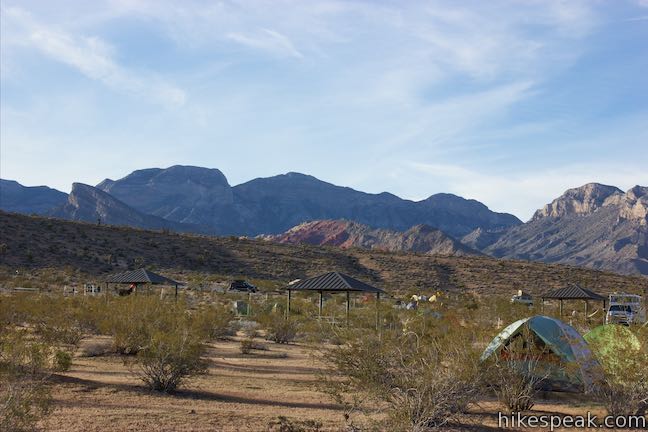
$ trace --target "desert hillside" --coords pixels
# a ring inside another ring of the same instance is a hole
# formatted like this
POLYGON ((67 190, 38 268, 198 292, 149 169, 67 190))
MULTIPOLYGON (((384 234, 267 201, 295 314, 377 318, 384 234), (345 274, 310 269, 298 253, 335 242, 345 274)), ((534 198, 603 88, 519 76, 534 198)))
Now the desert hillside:
POLYGON ((108 226, 0 212, 0 283, 7 285, 55 285, 101 279, 109 273, 142 266, 164 271, 191 284, 201 281, 225 280, 237 276, 263 281, 263 286, 279 288, 289 281, 333 270, 338 270, 372 282, 391 292, 422 292, 440 289, 485 294, 509 294, 520 288, 535 295, 573 281, 600 292, 623 291, 641 292, 648 289, 648 277, 628 276, 570 266, 476 256, 455 257, 306 245, 279 244, 260 240, 231 237, 212 237, 108 226))

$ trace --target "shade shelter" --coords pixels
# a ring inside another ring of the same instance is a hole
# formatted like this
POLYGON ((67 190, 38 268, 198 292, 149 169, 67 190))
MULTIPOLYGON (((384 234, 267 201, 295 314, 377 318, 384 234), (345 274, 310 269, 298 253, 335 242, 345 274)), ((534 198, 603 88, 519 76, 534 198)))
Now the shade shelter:
POLYGON ((541 295, 542 301, 542 307, 544 311, 544 304, 545 300, 556 299, 560 301, 560 315, 562 318, 563 312, 563 300, 581 300, 585 302, 585 315, 588 316, 589 301, 599 301, 603 302, 603 310, 606 306, 606 298, 588 289, 584 288, 577 284, 572 284, 541 295))
POLYGON ((330 272, 311 278, 298 281, 287 287, 287 317, 290 313, 291 292, 310 291, 319 293, 319 317, 322 317, 323 301, 323 293, 346 293, 346 321, 348 326, 349 321, 350 301, 350 295, 352 292, 371 293, 376 295, 376 326, 378 326, 379 318, 379 309, 380 295, 385 291, 342 273, 336 272, 330 272))
POLYGON ((182 283, 158 274, 143 268, 141 268, 136 270, 115 274, 108 276, 106 280, 106 288, 107 292, 109 284, 128 284, 135 285, 135 292, 138 286, 145 284, 175 286, 175 297, 177 300, 178 292, 178 286, 183 285, 182 283))

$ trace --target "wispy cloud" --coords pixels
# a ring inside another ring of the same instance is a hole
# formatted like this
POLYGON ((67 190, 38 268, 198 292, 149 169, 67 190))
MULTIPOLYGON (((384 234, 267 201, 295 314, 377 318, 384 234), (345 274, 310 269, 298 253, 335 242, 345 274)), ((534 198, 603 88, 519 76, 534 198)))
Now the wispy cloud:
POLYGON ((17 8, 3 10, 6 19, 13 20, 16 27, 21 28, 24 33, 24 38, 19 38, 17 43, 29 45, 55 61, 62 63, 74 68, 87 77, 100 82, 111 88, 155 101, 170 107, 182 106, 186 100, 186 94, 182 89, 150 74, 143 74, 123 67, 114 60, 114 49, 107 43, 98 37, 77 35, 50 27, 35 20, 29 13, 17 8))
MULTIPOLYGON (((28 154, 19 163, 13 155, 24 146, 49 157, 56 152, 38 146, 96 146, 112 141, 124 152, 136 147, 144 154, 167 152, 160 165, 180 162, 216 166, 227 173, 232 183, 287 170, 305 171, 337 183, 373 191, 389 190, 413 199, 444 190, 483 200, 496 210, 512 211, 523 217, 565 189, 593 179, 625 186, 631 177, 642 178, 640 168, 624 169, 622 161, 643 157, 642 119, 614 126, 615 117, 622 119, 647 108, 638 95, 646 88, 640 42, 646 34, 640 25, 608 26, 634 16, 643 21, 645 0, 627 1, 620 6, 586 0, 527 0, 391 2, 364 0, 232 0, 216 2, 205 0, 63 0, 57 3, 2 0, 2 39, 3 172, 28 173, 32 170, 28 154), (50 107, 80 101, 74 112, 62 111, 51 121, 50 107), (37 88, 51 67, 57 78, 25 97, 25 89, 37 88), (616 155, 598 153, 618 146, 616 155), (88 128, 76 136, 77 123, 88 128), (44 71, 28 70, 36 62, 44 71), (595 140, 609 130, 607 141, 595 140), (52 62, 69 66, 64 72, 52 62), (126 126, 117 132, 115 120, 126 126), (184 109, 161 109, 160 105, 184 109)), ((54 176, 62 183, 78 179, 72 169, 54 176)))
POLYGON ((297 50, 290 39, 284 35, 276 31, 268 29, 260 29, 260 31, 252 34, 234 33, 229 33, 226 35, 227 39, 231 40, 243 45, 282 56, 288 56, 298 58, 303 58, 303 54, 297 50))

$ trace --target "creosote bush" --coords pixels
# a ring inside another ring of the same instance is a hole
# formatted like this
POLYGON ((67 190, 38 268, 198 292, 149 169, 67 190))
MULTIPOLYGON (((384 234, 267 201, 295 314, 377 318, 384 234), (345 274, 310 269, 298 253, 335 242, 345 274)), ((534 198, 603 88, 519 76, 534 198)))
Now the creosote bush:
POLYGON ((201 357, 204 351, 203 343, 199 338, 191 334, 187 328, 178 328, 169 332, 159 331, 153 334, 148 344, 139 351, 137 357, 137 366, 139 376, 150 389, 169 393, 173 392, 186 380, 196 375, 206 371, 206 366, 201 357))
POLYGON ((195 324, 196 330, 202 332, 207 339, 223 339, 236 334, 236 328, 232 322, 234 315, 230 309, 220 305, 209 305, 200 310, 195 317, 195 324))
POLYGON ((261 317, 260 321, 262 326, 266 329, 266 338, 276 343, 286 344, 294 341, 299 331, 299 323, 294 319, 287 319, 281 315, 276 313, 272 313, 261 317))
POLYGON ((370 400, 384 407, 387 418, 379 425, 380 429, 418 431, 442 427, 465 411, 468 405, 475 400, 481 388, 478 363, 475 354, 457 337, 451 338, 435 335, 420 335, 412 332, 404 334, 393 332, 386 333, 379 337, 373 332, 351 336, 346 344, 326 351, 324 355, 329 362, 333 373, 343 379, 326 379, 325 391, 338 402, 346 406, 347 420, 351 419, 351 413, 356 412, 370 400))
POLYGON ((26 330, 4 327, 0 334, 0 430, 18 432, 37 431, 37 422, 51 411, 51 396, 47 383, 50 367, 50 357, 51 347, 44 343, 33 340, 26 330))

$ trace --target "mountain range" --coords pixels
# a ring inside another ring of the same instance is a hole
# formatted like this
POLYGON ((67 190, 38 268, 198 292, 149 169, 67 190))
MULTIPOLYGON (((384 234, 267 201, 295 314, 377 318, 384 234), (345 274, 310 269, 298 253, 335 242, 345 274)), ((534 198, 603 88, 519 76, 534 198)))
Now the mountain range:
POLYGON ((303 223, 281 234, 260 236, 263 239, 280 243, 291 244, 298 244, 302 243, 318 245, 337 246, 345 249, 354 247, 388 251, 411 252, 435 255, 482 255, 479 251, 473 249, 454 239, 440 230, 432 228, 426 225, 417 225, 403 232, 385 229, 374 229, 368 226, 351 221, 341 220, 323 220, 303 223))
POLYGON ((95 186, 75 183, 69 195, 47 187, 25 187, 13 181, 0 180, 0 210, 98 223, 214 235, 259 236, 275 242, 300 243, 449 255, 485 254, 497 257, 571 264, 626 273, 648 274, 648 187, 637 186, 624 193, 616 187, 591 183, 568 191, 536 212, 529 222, 523 223, 513 215, 491 211, 482 203, 450 194, 435 194, 422 201, 404 200, 390 193, 371 194, 331 184, 305 174, 289 173, 267 178, 259 178, 232 187, 220 170, 189 166, 173 166, 165 169, 155 168, 138 170, 118 180, 107 179, 95 186))

